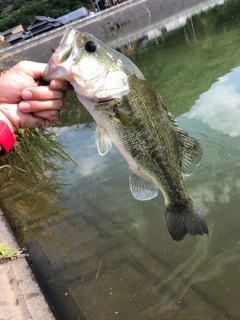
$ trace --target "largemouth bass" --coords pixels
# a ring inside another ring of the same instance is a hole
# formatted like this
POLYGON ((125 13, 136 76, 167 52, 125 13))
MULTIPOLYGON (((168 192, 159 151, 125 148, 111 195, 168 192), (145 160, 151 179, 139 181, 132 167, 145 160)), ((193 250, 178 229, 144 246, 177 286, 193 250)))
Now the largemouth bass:
POLYGON ((208 234, 208 229, 204 217, 194 201, 186 191, 182 177, 182 172, 188 175, 192 173, 201 158, 202 150, 200 143, 191 137, 184 131, 178 128, 174 118, 165 106, 159 94, 155 92, 138 68, 126 57, 90 34, 80 32, 72 28, 68 28, 65 33, 55 52, 50 59, 44 73, 44 80, 49 81, 56 79, 65 79, 71 83, 80 101, 90 113, 97 123, 96 136, 96 142, 99 154, 104 155, 108 152, 114 143, 117 148, 129 165, 131 174, 129 180, 130 189, 134 197, 139 200, 148 200, 157 196, 159 189, 162 193, 165 201, 165 213, 168 230, 175 241, 181 241, 186 234, 197 235, 208 234))

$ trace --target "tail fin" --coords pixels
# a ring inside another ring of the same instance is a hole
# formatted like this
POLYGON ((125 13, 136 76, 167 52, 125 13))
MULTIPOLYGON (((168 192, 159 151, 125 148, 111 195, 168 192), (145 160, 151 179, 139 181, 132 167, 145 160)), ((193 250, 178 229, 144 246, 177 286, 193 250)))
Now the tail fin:
POLYGON ((194 201, 190 198, 185 206, 174 206, 171 204, 166 207, 165 215, 168 229, 170 234, 175 241, 180 241, 184 238, 186 234, 195 235, 201 235, 208 234, 208 228, 205 220, 201 212, 194 201))

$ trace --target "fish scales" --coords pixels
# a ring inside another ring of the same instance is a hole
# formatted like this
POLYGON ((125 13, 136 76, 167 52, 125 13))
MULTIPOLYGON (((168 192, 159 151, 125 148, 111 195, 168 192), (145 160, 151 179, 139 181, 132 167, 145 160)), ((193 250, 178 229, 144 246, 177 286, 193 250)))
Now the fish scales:
POLYGON ((161 98, 144 78, 140 70, 126 57, 95 37, 87 33, 82 33, 72 28, 68 28, 55 52, 52 56, 44 73, 44 80, 49 81, 56 79, 64 79, 70 82, 77 94, 78 98, 86 108, 90 112, 97 124, 96 135, 96 142, 99 154, 104 155, 110 150, 113 142, 129 165, 130 169, 129 187, 134 197, 139 200, 148 200, 157 196, 159 189, 162 193, 165 201, 165 215, 168 229, 173 239, 180 242, 186 234, 197 235, 208 234, 208 229, 204 217, 194 201, 186 190, 182 177, 182 172, 189 175, 191 174, 200 160, 202 153, 201 144, 178 127, 174 118, 164 105, 161 98))
POLYGON ((145 80, 138 79, 137 77, 129 75, 130 92, 123 99, 112 106, 116 114, 109 119, 109 114, 113 113, 109 108, 103 109, 100 116, 102 121, 101 125, 112 132, 111 136, 117 147, 125 150, 133 158, 128 162, 136 164, 137 171, 133 169, 137 174, 141 175, 152 182, 158 184, 159 189, 163 184, 165 187, 165 191, 163 191, 170 200, 186 197, 186 193, 179 193, 177 187, 180 183, 182 188, 183 186, 179 161, 179 149, 176 135, 173 126, 169 126, 169 120, 162 106, 159 98, 145 80), (143 92, 144 89, 144 99, 139 98, 138 92, 143 92), (169 144, 169 135, 175 143, 169 144), (166 158, 160 157, 163 152, 167 157, 166 158), (175 152, 171 152, 174 144, 175 152), (166 134, 162 136, 161 131, 164 131, 166 134))

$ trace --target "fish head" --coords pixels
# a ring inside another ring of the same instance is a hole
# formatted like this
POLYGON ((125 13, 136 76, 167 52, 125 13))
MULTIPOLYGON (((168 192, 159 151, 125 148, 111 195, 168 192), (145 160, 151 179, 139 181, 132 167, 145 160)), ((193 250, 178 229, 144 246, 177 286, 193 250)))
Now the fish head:
POLYGON ((89 33, 83 33, 73 28, 68 28, 62 38, 56 50, 53 54, 44 72, 44 80, 49 81, 56 79, 63 79, 69 81, 73 86, 79 98, 83 97, 85 99, 99 103, 121 97, 129 92, 128 76, 129 70, 133 72, 141 72, 138 70, 133 70, 134 66, 129 59, 89 33), (130 63, 130 69, 125 67, 130 63))

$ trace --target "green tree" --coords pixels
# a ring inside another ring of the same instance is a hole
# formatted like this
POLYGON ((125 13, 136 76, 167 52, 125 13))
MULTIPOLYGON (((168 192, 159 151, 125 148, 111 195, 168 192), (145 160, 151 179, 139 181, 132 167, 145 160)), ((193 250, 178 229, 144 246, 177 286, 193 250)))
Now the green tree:
POLYGON ((79 8, 83 6, 87 8, 91 8, 92 4, 92 0, 83 0, 80 2, 76 0, 55 0, 51 1, 45 0, 41 1, 37 0, 5 0, 0 2, 0 33, 15 26, 21 23, 25 29, 31 24, 33 20, 35 15, 41 15, 53 18, 57 18, 62 15, 66 14, 79 8))

